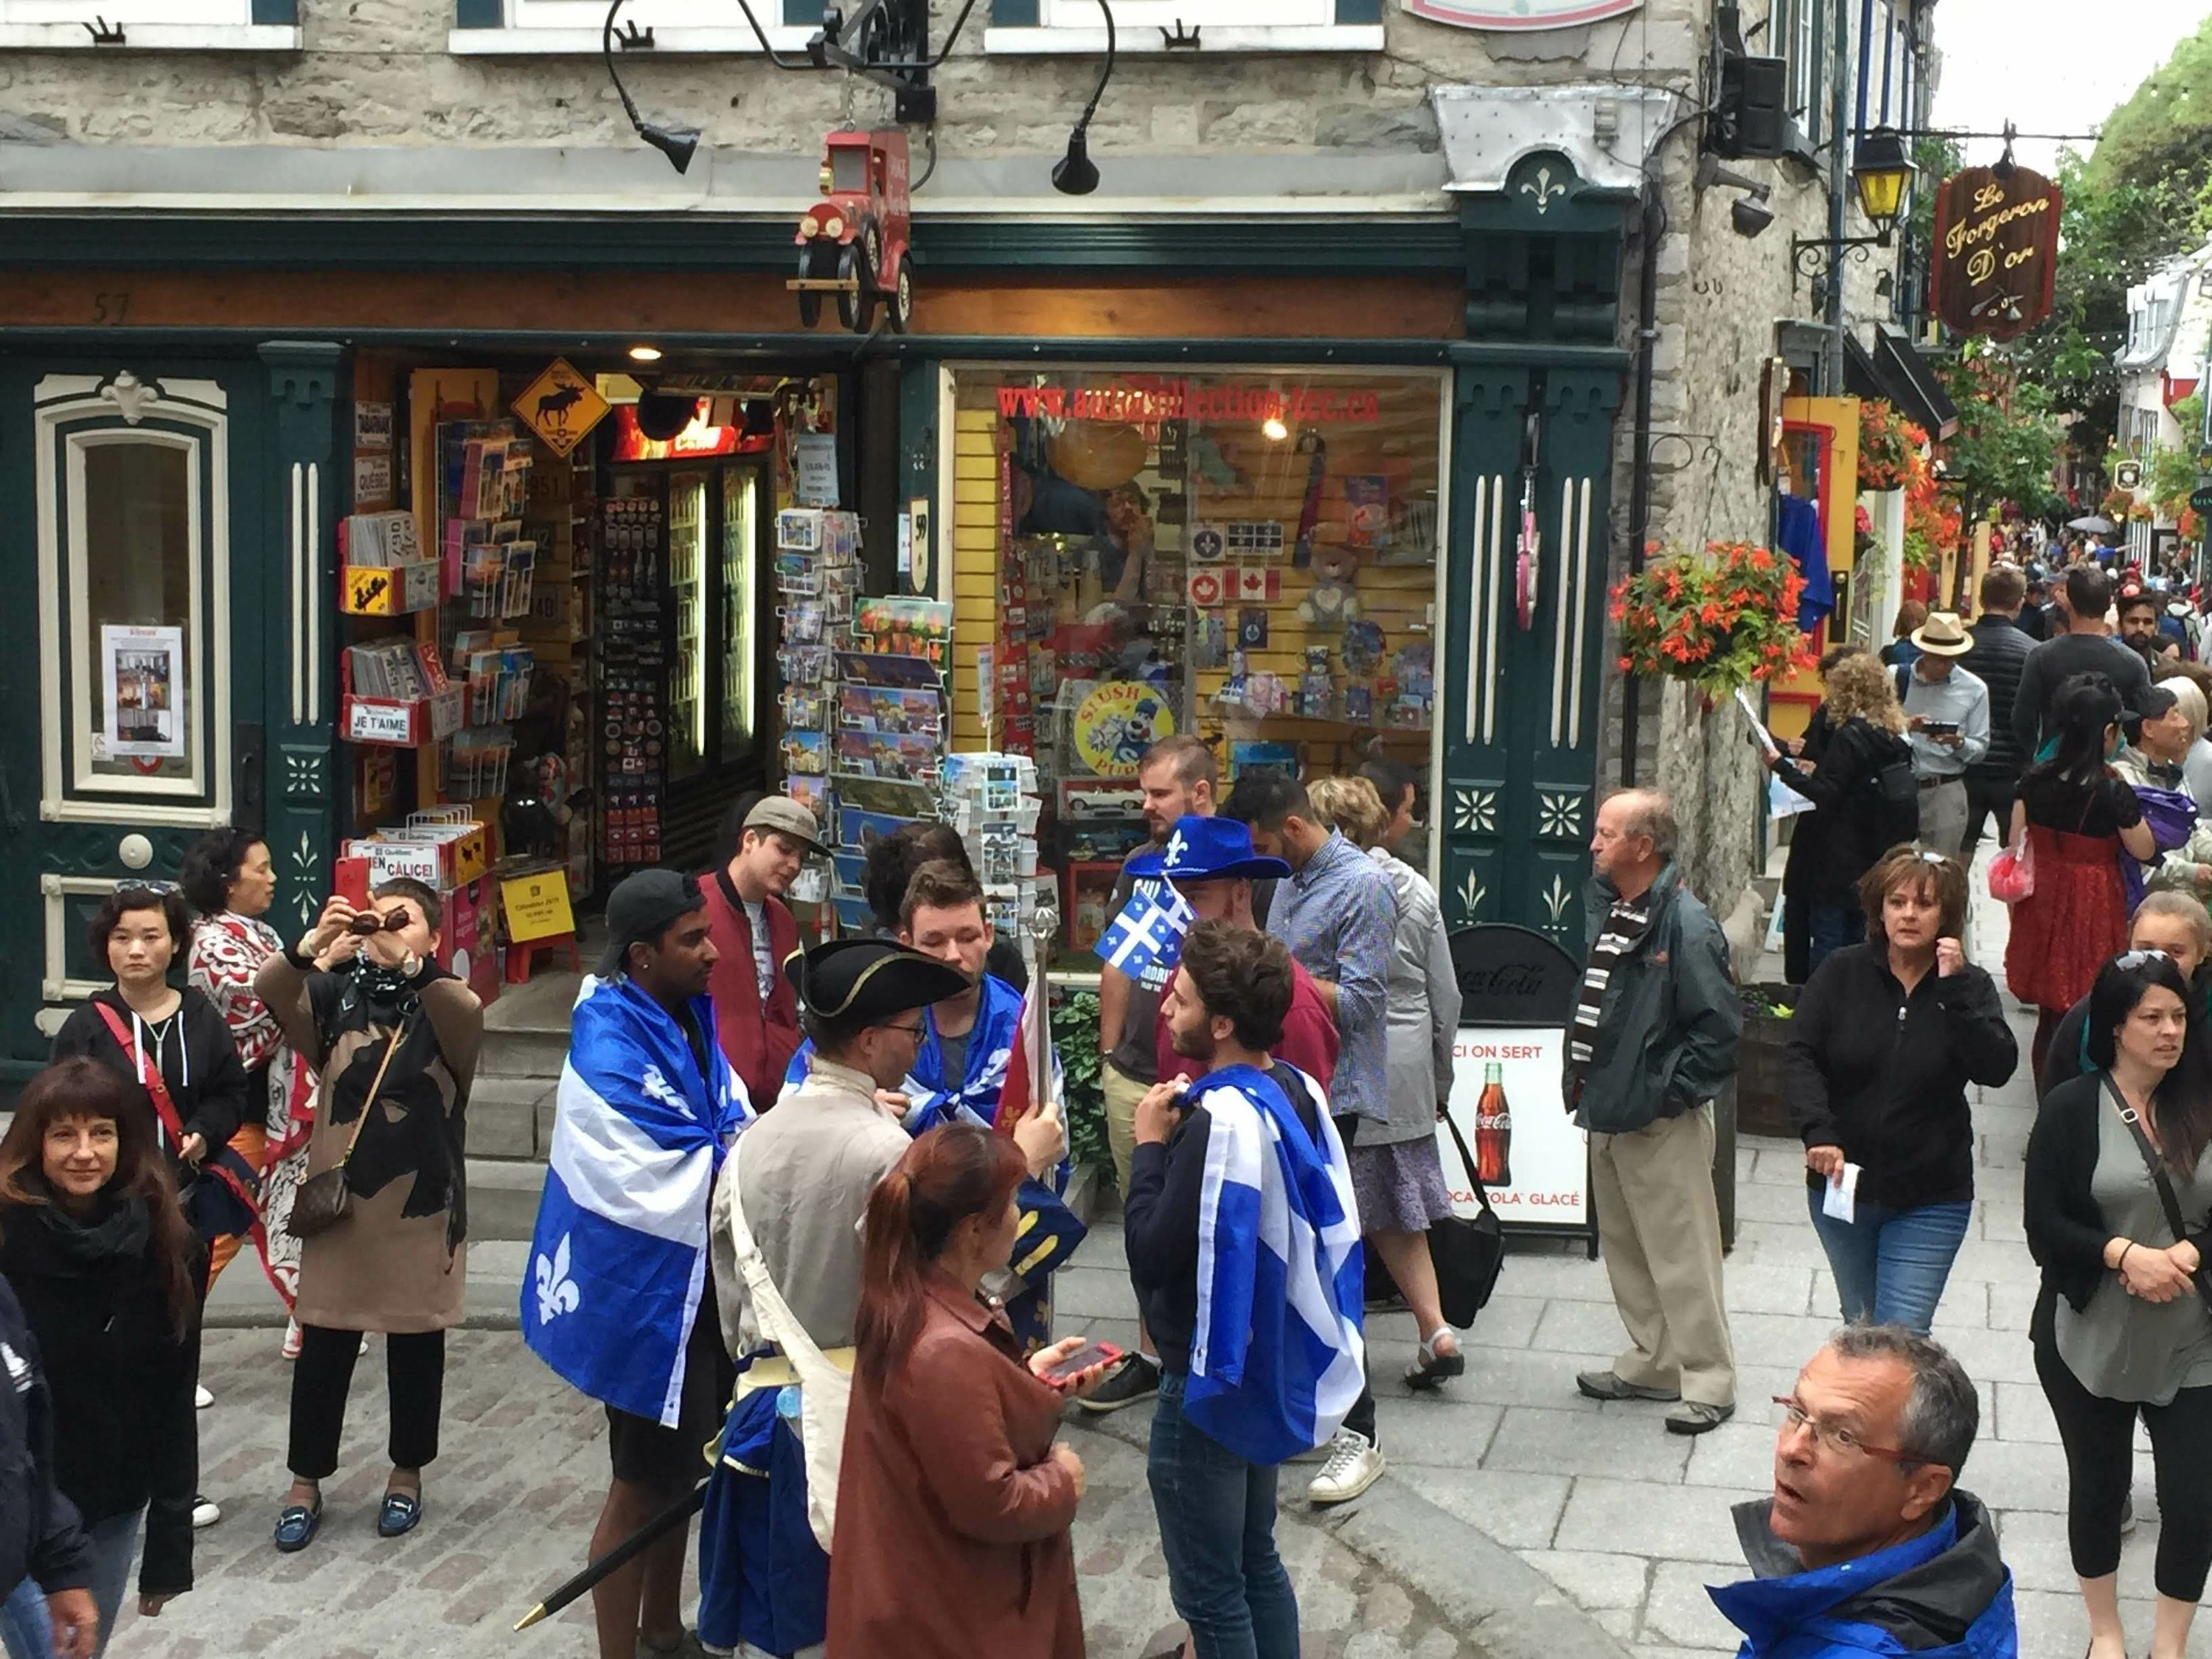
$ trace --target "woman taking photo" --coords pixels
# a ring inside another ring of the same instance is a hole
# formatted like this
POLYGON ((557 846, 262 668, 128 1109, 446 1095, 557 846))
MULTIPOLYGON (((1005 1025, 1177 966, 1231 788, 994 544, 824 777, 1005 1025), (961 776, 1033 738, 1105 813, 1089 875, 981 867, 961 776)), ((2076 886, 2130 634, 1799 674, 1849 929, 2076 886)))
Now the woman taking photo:
POLYGON ((1792 1116, 1803 1139, 1810 1213, 1834 1274, 1844 1322, 1899 1324, 1926 1335, 1972 1214, 1975 1141, 1966 1085, 1998 1086, 2012 1075, 2019 1054, 1990 974, 1965 962, 1960 941, 1967 902, 1967 876, 1956 860, 1902 847, 1881 860, 1861 883, 1869 941, 1833 952, 1811 977, 1791 1020, 1787 1056, 1792 1116), (1850 1194, 1850 1218, 1829 1213, 1831 1193, 1850 1194))
POLYGON ((1871 655, 1859 652, 1835 663, 1826 681, 1826 735, 1818 763, 1808 771, 1778 750, 1767 750, 1766 763, 1788 787, 1813 801, 1819 859, 1790 892, 1792 905, 1802 900, 1808 911, 1808 975, 1833 951, 1865 938, 1865 920, 1856 889, 1860 879, 1891 847, 1912 840, 1917 830, 1917 791, 1911 776, 1912 752, 1904 736, 1907 724, 1890 673, 1871 655))
POLYGON ((307 1176, 292 1217, 303 1238, 295 1316, 303 1338, 292 1382, 289 1461, 295 1479, 274 1533, 280 1551, 300 1551, 314 1539, 323 1509, 319 1483, 335 1471, 347 1400, 362 1332, 386 1333, 392 1470, 377 1527, 380 1537, 409 1533, 422 1516, 422 1468, 437 1455, 446 1333, 462 1315, 465 1274, 464 1109, 482 1037, 482 1005, 467 986, 434 963, 441 915, 437 896, 421 883, 401 878, 379 884, 366 911, 333 896, 308 937, 263 963, 254 986, 295 1049, 319 1074, 307 1176), (317 1180, 344 1190, 343 1211, 318 1228, 301 1224, 317 1180), (349 933, 363 940, 358 958, 335 972, 313 969, 349 933))
POLYGON ((830 1560, 827 1652, 912 1656, 912 1659, 1081 1659, 1085 1649, 1070 1529, 1084 1487, 1083 1465, 1071 1448, 1054 1441, 1064 1403, 1092 1391, 1105 1375, 1103 1360, 1054 1383, 1044 1377, 1085 1343, 1067 1338, 1024 1360, 1002 1310, 980 1286, 1010 1263, 1020 1223, 1016 1198, 1028 1166, 1012 1139, 971 1124, 949 1124, 920 1136, 875 1189, 867 1207, 854 1386, 847 1421, 830 1560))
MULTIPOLYGON (((131 1100, 115 1072, 90 1060, 58 1060, 25 1086, 0 1149, 0 1273, 15 1290, 38 1346, 52 1396, 56 1486, 78 1509, 93 1547, 91 1592, 99 1613, 100 1652, 112 1638, 143 1526, 138 1609, 147 1618, 192 1587, 192 1513, 198 1462, 194 1395, 205 1249, 184 1216, 150 1118, 131 1100)), ((0 1632, 9 1659, 50 1659, 56 1649, 46 1596, 28 1580, 0 1606, 0 1632)))
MULTIPOLYGON (((262 918, 274 899, 276 878, 266 844, 250 830, 224 827, 204 835, 186 854, 180 868, 179 888, 197 914, 187 961, 188 984, 213 1005, 223 1018, 248 1079, 247 1115, 229 1144, 260 1174, 259 1211, 262 1225, 256 1237, 264 1270, 289 1310, 296 1297, 300 1242, 287 1230, 292 1200, 304 1175, 312 1109, 312 1075, 252 986, 262 963, 282 951, 282 940, 262 918)), ((212 1258, 210 1282, 225 1267, 236 1242, 222 1241, 212 1258)), ((283 1340, 284 1358, 296 1358, 301 1329, 293 1319, 283 1340)))
POLYGON ((1364 1239, 1376 1250, 1415 1316, 1421 1343, 1405 1382, 1420 1390, 1463 1374, 1466 1364, 1455 1334, 1444 1320, 1427 1232, 1432 1222, 1451 1215, 1451 1198, 1439 1155, 1437 1124, 1450 1091, 1461 997, 1437 897, 1425 878, 1381 848, 1390 820, 1373 785, 1363 777, 1321 779, 1309 787, 1310 802, 1321 825, 1340 830, 1389 874, 1397 897, 1397 926, 1387 987, 1386 1075, 1390 1115, 1387 1125, 1365 1124, 1348 1152, 1350 1174, 1364 1239))
POLYGON ((2101 964, 2124 946, 2129 908, 2117 855, 2123 848, 2139 861, 2151 859, 2154 843, 2133 789, 2111 769, 2109 760, 2118 746, 2122 706, 2118 695, 2101 675, 2079 675, 2061 685, 2053 702, 2051 754, 2025 773, 2014 808, 2009 841, 2026 841, 2033 865, 2033 891, 2013 906, 2005 963, 2008 988, 2015 998, 2039 1011, 2031 1060, 2039 1075, 2055 1030, 2067 1010, 2088 992, 2101 964))
POLYGON ((2212 1247, 2212 1170, 2204 1155, 2212 1137, 2212 1052, 2194 994, 2172 960, 2157 952, 2130 951, 2104 966, 2094 982, 2088 1018, 2092 1072, 2063 1085, 2043 1100, 2027 1149, 2024 1220, 2027 1242, 2043 1277, 2030 1328, 2037 1370, 2065 1449, 2069 1476, 2069 1544, 2090 1625, 2089 1659, 2128 1659, 2116 1590, 2123 1513, 2130 1488, 2136 1419, 2141 1416, 2151 1439, 2160 1524, 2153 1577, 2157 1593, 2150 1659, 2183 1659, 2212 1551, 2212 1317, 2195 1276, 2212 1247))

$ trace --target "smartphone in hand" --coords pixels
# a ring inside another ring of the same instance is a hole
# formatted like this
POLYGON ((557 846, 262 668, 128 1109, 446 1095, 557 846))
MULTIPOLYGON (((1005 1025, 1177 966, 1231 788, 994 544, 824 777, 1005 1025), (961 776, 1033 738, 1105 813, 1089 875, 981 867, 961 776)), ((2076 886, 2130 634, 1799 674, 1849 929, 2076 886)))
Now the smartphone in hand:
POLYGON ((1057 1383, 1068 1381, 1097 1366, 1112 1362, 1122 1357, 1123 1352, 1111 1343, 1094 1342, 1078 1349, 1044 1373, 1042 1381, 1057 1383))

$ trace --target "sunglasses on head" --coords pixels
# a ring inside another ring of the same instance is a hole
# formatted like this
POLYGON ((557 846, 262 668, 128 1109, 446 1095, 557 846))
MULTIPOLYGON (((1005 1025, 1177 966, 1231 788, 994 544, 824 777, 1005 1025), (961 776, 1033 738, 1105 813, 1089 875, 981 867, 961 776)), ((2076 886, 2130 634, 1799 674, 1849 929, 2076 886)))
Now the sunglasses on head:
POLYGON ((354 935, 367 937, 381 933, 399 931, 409 926, 412 920, 410 912, 404 905, 383 915, 372 911, 357 912, 349 925, 348 931, 354 935))
POLYGON ((2112 965, 2125 972, 2136 969, 2155 962, 2169 962, 2172 960, 2169 953, 2157 949, 2138 949, 2127 951, 2116 957, 2112 965))

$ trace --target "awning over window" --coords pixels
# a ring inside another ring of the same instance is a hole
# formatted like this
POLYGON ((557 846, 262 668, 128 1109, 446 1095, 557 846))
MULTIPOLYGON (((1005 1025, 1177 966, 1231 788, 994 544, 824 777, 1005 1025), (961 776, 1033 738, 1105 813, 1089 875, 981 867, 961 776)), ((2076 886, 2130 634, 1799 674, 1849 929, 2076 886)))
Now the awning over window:
POLYGON ((1956 434, 1960 413, 1934 373, 1903 332, 1886 326, 1879 329, 1875 348, 1870 353, 1854 335, 1846 335, 1845 388, 1855 396, 1885 399, 1938 442, 1956 434))

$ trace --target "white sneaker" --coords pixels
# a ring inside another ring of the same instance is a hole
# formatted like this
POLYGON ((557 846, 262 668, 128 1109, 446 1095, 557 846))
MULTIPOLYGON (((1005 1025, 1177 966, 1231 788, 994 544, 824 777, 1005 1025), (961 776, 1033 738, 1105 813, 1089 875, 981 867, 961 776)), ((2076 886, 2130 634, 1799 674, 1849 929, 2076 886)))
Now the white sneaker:
POLYGON ((195 1530, 214 1526, 222 1519, 222 1512, 218 1504, 204 1495, 195 1495, 191 1512, 191 1523, 195 1530))
POLYGON ((211 1407, 214 1402, 214 1397, 210 1391, 203 1384, 196 1384, 195 1397, 195 1405, 197 1409, 203 1410, 211 1407))
POLYGON ((302 1333, 295 1319, 289 1322, 280 1351, 283 1359, 293 1362, 299 1358, 302 1344, 302 1333))
POLYGON ((1378 1447, 1366 1437, 1349 1429, 1340 1429, 1334 1439, 1328 1462, 1309 1485, 1308 1501, 1321 1505, 1340 1504, 1359 1497, 1372 1486, 1384 1470, 1385 1460, 1378 1447))

